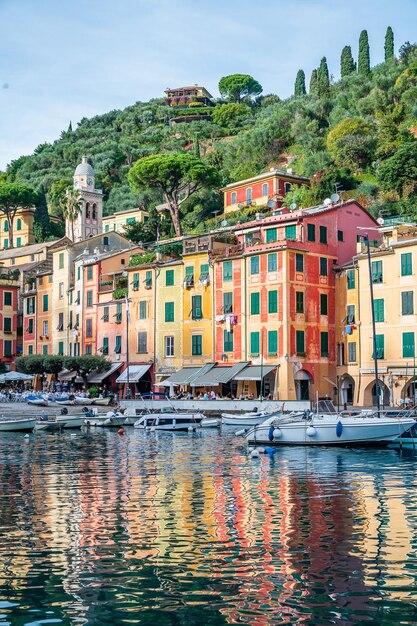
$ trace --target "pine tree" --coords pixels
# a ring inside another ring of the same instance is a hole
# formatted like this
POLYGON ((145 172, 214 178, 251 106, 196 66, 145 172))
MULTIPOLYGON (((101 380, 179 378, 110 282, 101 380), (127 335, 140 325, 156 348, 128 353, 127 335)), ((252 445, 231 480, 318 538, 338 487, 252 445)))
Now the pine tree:
POLYGON ((310 94, 317 93, 318 89, 318 70, 314 69, 312 72, 309 86, 309 90, 310 94))
POLYGON ((304 71, 301 69, 297 72, 294 90, 294 94, 296 97, 306 95, 305 75, 304 71))
POLYGON ((67 131, 67 133, 72 133, 73 131, 72 125, 72 121, 70 121, 67 131))
POLYGON ((318 90, 319 96, 325 95, 328 92, 330 84, 329 72, 327 64, 327 60, 325 56, 321 60, 320 65, 317 72, 317 78, 318 90))
POLYGON ((385 47, 384 45, 385 53, 385 62, 386 62, 394 58, 394 34, 392 28, 389 26, 386 31, 385 40, 385 47))
POLYGON ((368 34, 366 30, 363 30, 360 35, 359 42, 358 68, 358 74, 363 76, 367 76, 370 72, 370 52, 369 47, 368 34))
POLYGON ((345 46, 342 51, 341 56, 341 77, 343 78, 351 74, 356 71, 356 65, 353 58, 351 48, 350 46, 345 46))

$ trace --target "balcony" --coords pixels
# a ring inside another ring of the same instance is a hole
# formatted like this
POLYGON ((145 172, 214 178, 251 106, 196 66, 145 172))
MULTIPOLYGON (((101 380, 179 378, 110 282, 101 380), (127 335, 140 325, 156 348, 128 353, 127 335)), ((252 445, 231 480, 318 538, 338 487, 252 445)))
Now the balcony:
POLYGON ((101 281, 99 284, 99 293, 107 293, 113 291, 114 287, 114 281, 112 280, 107 280, 105 281, 101 281))
POLYGON ((235 244, 233 245, 226 245, 225 247, 217 248, 213 249, 211 255, 213 258, 220 259, 224 259, 236 257, 243 255, 243 248, 244 250, 243 244, 235 244))
POLYGON ((184 240, 183 245, 183 255, 199 253, 204 252, 208 252, 210 249, 210 243, 211 241, 209 236, 203 236, 188 240, 184 240))

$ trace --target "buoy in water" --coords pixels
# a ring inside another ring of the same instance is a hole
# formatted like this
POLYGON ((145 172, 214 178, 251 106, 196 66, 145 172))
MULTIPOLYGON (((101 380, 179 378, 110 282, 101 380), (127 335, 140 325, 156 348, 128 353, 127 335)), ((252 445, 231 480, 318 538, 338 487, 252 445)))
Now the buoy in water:
POLYGON ((260 454, 258 450, 256 449, 255 449, 251 451, 251 458, 255 459, 260 458, 260 454))
POLYGON ((194 429, 191 425, 189 428, 188 426, 188 432, 191 433, 195 430, 194 429))
POLYGON ((124 435, 125 432, 123 428, 121 428, 117 431, 119 435, 124 435))

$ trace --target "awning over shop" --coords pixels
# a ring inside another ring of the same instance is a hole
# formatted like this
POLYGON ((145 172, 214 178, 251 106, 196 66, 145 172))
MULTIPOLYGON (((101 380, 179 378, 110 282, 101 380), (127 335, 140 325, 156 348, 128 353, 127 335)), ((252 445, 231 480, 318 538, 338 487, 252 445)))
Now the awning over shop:
POLYGON ((199 372, 198 376, 194 378, 192 385, 196 387, 212 387, 227 383, 235 378, 237 374, 245 368, 248 364, 248 362, 241 362, 233 366, 215 366, 204 373, 199 372))
POLYGON ((58 373, 58 378, 60 382, 66 381, 70 381, 77 376, 77 372, 74 370, 70 371, 65 369, 58 373))
POLYGON ((215 363, 211 363, 201 367, 185 367, 171 375, 170 377, 160 383, 161 386, 175 386, 190 385, 195 378, 202 373, 203 370, 207 371, 213 367, 215 363))
POLYGON ((255 366, 248 366, 234 377, 235 380, 255 381, 259 381, 268 374, 277 368, 277 365, 266 365, 262 367, 257 365, 255 366))
POLYGON ((88 383, 101 383, 104 379, 108 377, 120 368, 122 364, 120 361, 116 363, 112 363, 110 368, 103 372, 97 372, 94 370, 88 375, 87 380, 88 383))
POLYGON ((128 383, 128 373, 129 375, 129 383, 135 383, 139 382, 142 377, 146 374, 151 367, 152 363, 137 365, 129 365, 121 374, 116 380, 116 383, 128 383))

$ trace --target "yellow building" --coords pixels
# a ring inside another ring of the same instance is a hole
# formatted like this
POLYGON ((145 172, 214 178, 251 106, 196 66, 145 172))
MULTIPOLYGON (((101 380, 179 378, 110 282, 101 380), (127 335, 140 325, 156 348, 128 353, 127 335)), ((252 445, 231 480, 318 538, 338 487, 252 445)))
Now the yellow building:
POLYGON ((145 223, 148 219, 148 213, 142 209, 136 208, 117 212, 102 219, 104 233, 115 231, 123 235, 125 234, 124 227, 136 223, 145 223))
MULTIPOLYGON (((19 208, 16 212, 13 223, 13 230, 14 248, 18 248, 29 245, 34 243, 33 227, 35 215, 35 207, 31 208, 19 208)), ((0 220, 0 250, 7 250, 10 246, 10 237, 8 223, 6 218, 2 217, 0 220)))
MULTIPOLYGON (((371 269, 374 303, 377 354, 381 405, 400 405, 415 395, 414 375, 417 371, 415 348, 417 325, 416 307, 417 225, 404 224, 400 226, 381 228, 382 244, 371 246, 371 269)), ((338 342, 345 348, 340 350, 340 357, 337 372, 342 402, 352 397, 355 404, 370 406, 376 403, 375 384, 375 370, 373 358, 373 343, 369 269, 365 246, 359 243, 358 254, 351 265, 338 269, 337 287, 341 304, 338 312, 339 320, 338 342), (345 296, 345 310, 341 307, 345 296)))

